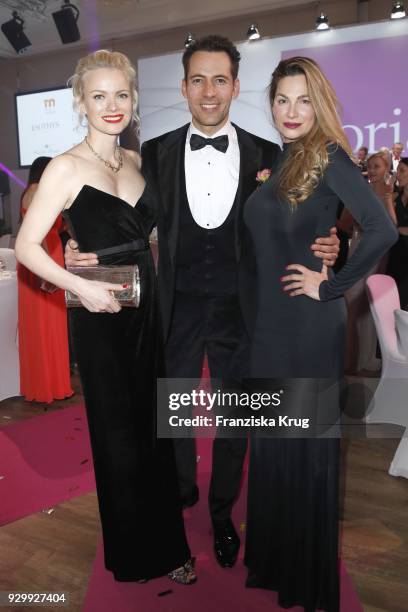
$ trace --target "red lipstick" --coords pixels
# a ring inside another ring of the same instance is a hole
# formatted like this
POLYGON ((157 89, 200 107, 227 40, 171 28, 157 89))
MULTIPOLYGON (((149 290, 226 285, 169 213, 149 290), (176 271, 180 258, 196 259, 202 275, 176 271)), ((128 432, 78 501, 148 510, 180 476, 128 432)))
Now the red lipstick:
POLYGON ((293 123, 285 122, 284 125, 287 128, 291 129, 295 129, 301 126, 301 123, 293 123))
POLYGON ((102 118, 105 122, 112 123, 118 123, 123 120, 124 116, 123 114, 118 114, 114 115, 110 115, 102 116, 102 118))

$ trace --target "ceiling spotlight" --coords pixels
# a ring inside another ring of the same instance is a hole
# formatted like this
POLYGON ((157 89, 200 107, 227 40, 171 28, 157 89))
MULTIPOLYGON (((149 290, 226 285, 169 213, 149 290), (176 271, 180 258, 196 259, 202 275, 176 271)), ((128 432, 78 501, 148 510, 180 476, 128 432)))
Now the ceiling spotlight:
POLYGON ((189 32, 186 39, 185 38, 184 46, 187 48, 196 42, 194 34, 193 34, 189 32))
POLYGON ((80 39, 80 34, 77 23, 79 16, 79 11, 77 7, 69 2, 69 0, 64 0, 64 3, 59 11, 52 13, 53 18, 62 42, 63 44, 67 44, 81 40, 80 39))
POLYGON ((21 53, 25 52, 28 47, 31 46, 31 42, 27 37, 24 32, 24 20, 18 15, 17 11, 13 11, 12 14, 13 18, 6 22, 1 25, 1 29, 3 33, 16 52, 21 54, 21 53))
POLYGON ((405 17, 406 13, 403 2, 397 1, 393 6, 390 16, 391 19, 400 19, 405 17))
POLYGON ((326 16, 322 11, 316 20, 316 30, 328 30, 330 27, 329 21, 327 16, 326 16))
POLYGON ((249 41, 256 40, 260 39, 261 36, 257 25, 255 24, 251 24, 247 32, 247 37, 249 41))

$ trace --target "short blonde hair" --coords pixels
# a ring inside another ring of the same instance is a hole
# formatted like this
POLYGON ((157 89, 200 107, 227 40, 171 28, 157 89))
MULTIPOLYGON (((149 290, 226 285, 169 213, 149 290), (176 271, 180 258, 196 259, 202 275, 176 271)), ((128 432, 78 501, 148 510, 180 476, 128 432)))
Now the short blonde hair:
POLYGON ((67 80, 67 85, 72 87, 74 99, 73 105, 82 122, 83 117, 79 106, 83 103, 84 97, 84 77, 87 72, 97 69, 104 68, 116 69, 121 71, 128 77, 133 109, 132 116, 133 121, 138 125, 139 123, 139 118, 137 114, 138 98, 138 94, 136 90, 136 72, 134 67, 126 55, 120 52, 101 49, 87 55, 79 60, 76 66, 74 74, 67 80))

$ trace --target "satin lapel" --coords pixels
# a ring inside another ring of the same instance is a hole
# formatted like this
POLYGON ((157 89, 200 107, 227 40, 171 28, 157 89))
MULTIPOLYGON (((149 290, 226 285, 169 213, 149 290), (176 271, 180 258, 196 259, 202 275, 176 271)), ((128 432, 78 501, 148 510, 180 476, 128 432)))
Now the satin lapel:
POLYGON ((169 134, 166 139, 159 143, 158 148, 158 176, 160 187, 160 193, 169 251, 172 262, 174 262, 176 252, 178 237, 180 204, 181 198, 186 198, 185 174, 184 167, 185 144, 188 127, 188 125, 169 134))
POLYGON ((237 132, 240 154, 240 174, 238 187, 235 200, 237 207, 237 211, 235 223, 235 244, 237 261, 240 257, 241 235, 243 228, 243 207, 247 199, 256 188, 256 176, 259 169, 262 158, 262 151, 255 143, 249 134, 234 124, 237 132))

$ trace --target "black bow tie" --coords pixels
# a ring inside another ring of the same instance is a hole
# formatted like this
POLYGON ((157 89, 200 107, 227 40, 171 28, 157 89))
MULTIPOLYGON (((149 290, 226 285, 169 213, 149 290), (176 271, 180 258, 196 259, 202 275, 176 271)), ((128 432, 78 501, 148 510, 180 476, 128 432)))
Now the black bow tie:
POLYGON ((223 153, 227 151, 229 144, 228 135, 222 135, 215 138, 206 138, 201 136, 197 134, 192 134, 190 138, 190 145, 192 152, 203 148, 207 145, 213 146, 217 150, 223 153))

